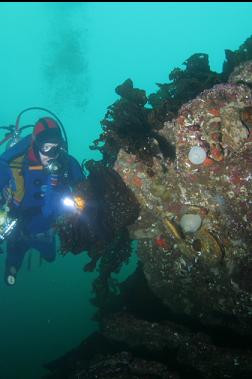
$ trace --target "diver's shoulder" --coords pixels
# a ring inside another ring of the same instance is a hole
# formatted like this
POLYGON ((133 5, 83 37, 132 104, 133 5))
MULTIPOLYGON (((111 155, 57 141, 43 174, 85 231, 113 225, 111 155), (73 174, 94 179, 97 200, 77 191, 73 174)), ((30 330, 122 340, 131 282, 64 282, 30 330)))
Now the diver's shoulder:
POLYGON ((0 155, 0 159, 4 161, 9 162, 19 156, 26 153, 31 143, 32 135, 30 134, 24 137, 14 145, 8 149, 0 155))
POLYGON ((76 164, 80 165, 79 161, 74 156, 70 154, 68 154, 68 159, 70 163, 76 164))
POLYGON ((81 165, 78 161, 74 156, 68 154, 68 163, 69 171, 73 178, 79 181, 83 180, 85 178, 85 174, 84 173, 81 165))

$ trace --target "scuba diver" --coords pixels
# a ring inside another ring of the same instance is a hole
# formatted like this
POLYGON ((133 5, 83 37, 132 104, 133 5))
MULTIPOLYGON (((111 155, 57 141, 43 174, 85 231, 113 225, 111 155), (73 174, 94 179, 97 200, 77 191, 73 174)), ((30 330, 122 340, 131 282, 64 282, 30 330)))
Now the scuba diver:
MULTIPOLYGON (((68 212, 74 212, 68 205, 72 205, 71 196, 74 186, 85 178, 81 166, 75 158, 68 154, 67 147, 67 139, 63 126, 57 117, 51 112, 54 117, 44 117, 39 119, 34 126, 33 133, 21 139, 19 137, 18 124, 23 110, 18 118, 15 129, 8 136, 12 136, 13 143, 0 157, 0 243, 6 241, 5 281, 7 285, 15 285, 17 274, 21 267, 26 252, 31 248, 38 250, 41 257, 48 262, 54 261, 56 257, 56 234, 55 227, 57 219, 68 212)), ((39 109, 46 110, 43 108, 29 108, 26 110, 39 109)))

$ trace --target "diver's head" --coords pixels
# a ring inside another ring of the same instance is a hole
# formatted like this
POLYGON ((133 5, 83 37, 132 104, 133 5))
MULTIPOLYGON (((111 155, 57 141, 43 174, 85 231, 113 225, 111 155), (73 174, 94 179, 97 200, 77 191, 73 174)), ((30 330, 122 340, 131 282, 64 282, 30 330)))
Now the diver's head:
POLYGON ((39 119, 35 125, 32 138, 32 146, 34 153, 36 157, 42 164, 42 165, 47 166, 52 160, 57 159, 60 155, 63 150, 64 152, 64 142, 59 125, 54 119, 47 117, 39 119))
POLYGON ((54 143, 46 143, 42 145, 40 150, 39 151, 39 155, 42 165, 47 166, 54 160, 58 158, 60 153, 60 148, 58 144, 54 143))

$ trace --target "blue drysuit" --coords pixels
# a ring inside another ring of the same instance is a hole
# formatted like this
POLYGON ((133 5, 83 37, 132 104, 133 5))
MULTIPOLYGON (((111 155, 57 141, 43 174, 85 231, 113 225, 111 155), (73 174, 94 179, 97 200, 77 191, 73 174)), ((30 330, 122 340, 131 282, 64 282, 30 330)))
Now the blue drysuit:
MULTIPOLYGON (((56 254, 55 233, 53 227, 58 217, 66 211, 62 201, 63 197, 71 192, 71 187, 84 179, 84 176, 81 167, 75 158, 69 155, 65 156, 65 165, 67 168, 67 175, 52 175, 45 169, 40 167, 29 161, 28 155, 25 155, 22 166, 22 173, 24 180, 24 195, 19 205, 13 203, 13 209, 16 214, 18 220, 17 225, 10 235, 7 240, 6 276, 8 274, 12 265, 17 272, 20 268, 25 254, 31 247, 37 249, 40 253, 42 258, 48 261, 54 261, 56 254)), ((15 190, 15 181, 10 168, 11 162, 16 157, 26 153, 30 147, 31 136, 27 136, 22 140, 0 156, 0 192, 4 192, 5 187, 10 187, 15 190)))

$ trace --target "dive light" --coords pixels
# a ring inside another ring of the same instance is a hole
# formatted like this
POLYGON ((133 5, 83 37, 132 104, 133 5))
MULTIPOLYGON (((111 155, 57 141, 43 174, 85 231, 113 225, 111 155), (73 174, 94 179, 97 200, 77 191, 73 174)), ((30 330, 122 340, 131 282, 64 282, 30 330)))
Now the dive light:
POLYGON ((65 206, 71 208, 74 210, 78 211, 82 211, 85 207, 85 201, 82 197, 78 196, 73 196, 75 197, 65 197, 63 200, 64 207, 65 206))

